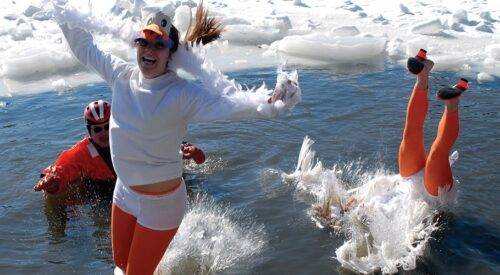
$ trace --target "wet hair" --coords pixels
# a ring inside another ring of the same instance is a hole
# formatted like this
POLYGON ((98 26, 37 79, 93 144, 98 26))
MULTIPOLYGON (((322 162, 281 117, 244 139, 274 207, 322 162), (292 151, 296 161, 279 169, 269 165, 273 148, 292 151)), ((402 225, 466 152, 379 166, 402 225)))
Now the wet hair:
MULTIPOLYGON (((203 0, 198 4, 196 12, 194 26, 191 21, 186 33, 184 41, 191 44, 191 45, 200 44, 200 43, 204 45, 209 43, 218 39, 224 30, 224 28, 220 22, 220 19, 213 17, 208 17, 208 9, 205 9, 203 5, 203 0)), ((172 54, 176 51, 179 45, 179 32, 173 25, 170 34, 171 39, 174 41, 174 45, 170 51, 172 54)))

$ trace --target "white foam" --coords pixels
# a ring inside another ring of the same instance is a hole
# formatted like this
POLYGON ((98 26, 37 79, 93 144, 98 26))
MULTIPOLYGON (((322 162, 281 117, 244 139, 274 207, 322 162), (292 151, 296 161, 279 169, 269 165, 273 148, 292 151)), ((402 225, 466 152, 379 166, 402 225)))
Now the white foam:
POLYGON ((481 83, 487 82, 494 81, 494 77, 491 75, 487 73, 483 72, 482 72, 478 74, 477 77, 478 82, 481 83))
POLYGON ((227 206, 221 206, 205 196, 197 196, 192 202, 175 237, 160 263, 158 268, 159 274, 201 274, 221 272, 233 266, 246 264, 258 255, 267 243, 266 236, 263 226, 254 223, 245 214, 232 210, 227 206))
MULTIPOLYGON (((454 205, 456 196, 456 186, 451 192, 440 190, 438 198, 429 196, 423 186, 422 172, 410 178, 403 179, 401 176, 381 170, 370 173, 362 173, 360 168, 352 164, 343 166, 337 165, 331 168, 325 168, 321 162, 316 159, 315 151, 310 148, 314 142, 306 136, 301 149, 296 170, 290 174, 283 174, 284 181, 295 185, 298 190, 311 194, 316 198, 314 204, 318 203, 329 208, 332 216, 340 220, 335 228, 345 234, 347 238, 343 245, 336 249, 336 259, 345 267, 357 272, 368 273, 380 270, 384 273, 397 273, 398 269, 411 270, 416 267, 417 259, 423 256, 432 234, 438 227, 432 219, 440 207, 449 207, 454 205), (349 198, 355 198, 356 202, 349 211, 340 216, 338 209, 346 205, 349 198), (342 179, 347 177, 351 183, 349 187, 342 179), (359 182, 353 189, 352 182, 359 182)), ((458 158, 458 154, 454 153, 450 158, 452 163, 458 158)))
POLYGON ((52 86, 54 90, 60 93, 65 91, 68 87, 66 81, 63 79, 59 79, 57 80, 52 82, 52 86))

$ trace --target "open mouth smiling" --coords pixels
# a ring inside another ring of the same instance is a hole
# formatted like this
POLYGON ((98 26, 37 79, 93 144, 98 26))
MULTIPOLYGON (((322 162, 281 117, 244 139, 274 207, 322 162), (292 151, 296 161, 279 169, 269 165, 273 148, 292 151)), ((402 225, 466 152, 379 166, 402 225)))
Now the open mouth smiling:
POLYGON ((147 65, 152 65, 156 63, 156 59, 149 57, 147 57, 143 56, 142 58, 142 62, 147 65))

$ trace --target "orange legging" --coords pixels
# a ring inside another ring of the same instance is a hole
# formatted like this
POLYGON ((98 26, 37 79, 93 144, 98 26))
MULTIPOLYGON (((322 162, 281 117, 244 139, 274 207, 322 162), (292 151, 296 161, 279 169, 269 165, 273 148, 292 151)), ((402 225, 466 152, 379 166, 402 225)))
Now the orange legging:
POLYGON ((453 185, 453 179, 449 159, 449 152, 458 137, 459 129, 459 120, 458 111, 451 111, 445 110, 440 121, 436 138, 427 157, 425 153, 423 128, 428 108, 428 89, 420 90, 415 87, 410 98, 408 105, 405 127, 399 153, 399 169, 401 176, 406 177, 410 176, 425 168, 424 183, 427 191, 433 196, 437 196, 439 188, 453 185))
POLYGON ((113 203, 112 208, 112 225, 111 223, 112 234, 113 258, 116 265, 124 271, 126 275, 139 274, 153 274, 163 255, 177 232, 177 228, 169 230, 153 230, 138 224, 135 217, 125 212, 113 203))

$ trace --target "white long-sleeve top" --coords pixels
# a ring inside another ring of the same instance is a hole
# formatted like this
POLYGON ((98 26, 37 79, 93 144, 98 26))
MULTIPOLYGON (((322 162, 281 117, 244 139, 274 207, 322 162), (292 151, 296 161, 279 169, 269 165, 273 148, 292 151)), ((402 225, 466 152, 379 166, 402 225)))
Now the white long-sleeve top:
POLYGON ((96 72, 112 87, 112 109, 110 123, 110 141, 112 161, 118 177, 126 186, 144 185, 181 177, 182 173, 182 157, 179 147, 186 134, 188 124, 194 122, 202 122, 227 119, 238 119, 256 117, 267 117, 275 115, 278 111, 262 112, 262 106, 268 109, 279 109, 266 102, 267 96, 262 93, 234 91, 241 87, 223 75, 218 77, 218 82, 213 84, 213 89, 200 87, 181 78, 172 71, 153 79, 146 79, 137 66, 126 62, 110 54, 102 52, 94 43, 92 35, 79 27, 71 28, 62 23, 61 28, 71 50, 79 61, 96 72))

